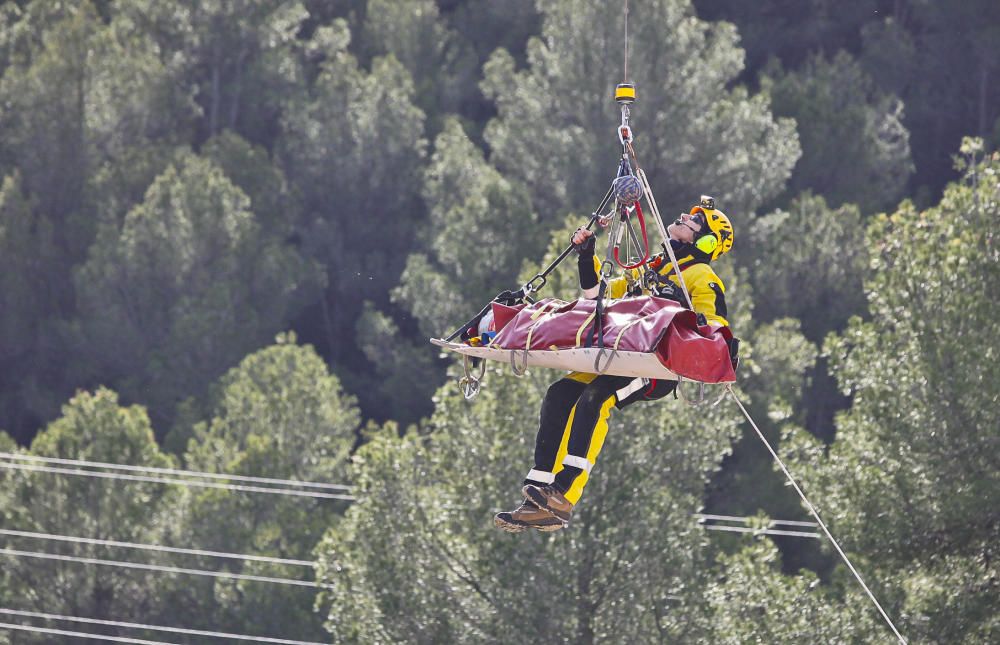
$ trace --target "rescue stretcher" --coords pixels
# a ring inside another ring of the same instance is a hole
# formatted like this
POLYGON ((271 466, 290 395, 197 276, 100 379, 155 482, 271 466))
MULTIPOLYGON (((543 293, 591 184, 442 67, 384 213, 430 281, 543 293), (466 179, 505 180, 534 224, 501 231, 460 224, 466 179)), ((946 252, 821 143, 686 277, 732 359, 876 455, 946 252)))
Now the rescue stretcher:
POLYGON ((696 314, 673 301, 652 296, 637 296, 606 301, 603 308, 602 324, 598 328, 603 343, 593 337, 597 301, 583 298, 570 302, 548 297, 535 303, 510 306, 492 302, 493 325, 496 335, 486 346, 431 338, 435 345, 475 358, 507 362, 517 375, 532 366, 591 373, 676 380, 680 378, 709 384, 735 382, 735 374, 728 345, 733 336, 729 328, 698 324, 696 314))

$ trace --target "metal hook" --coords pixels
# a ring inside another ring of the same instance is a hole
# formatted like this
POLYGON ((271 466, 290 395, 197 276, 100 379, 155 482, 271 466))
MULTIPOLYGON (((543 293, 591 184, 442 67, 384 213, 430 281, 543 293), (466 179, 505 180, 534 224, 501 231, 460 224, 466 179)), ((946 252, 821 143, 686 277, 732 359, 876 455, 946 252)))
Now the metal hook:
POLYGON ((698 405, 704 402, 705 398, 705 384, 702 382, 698 382, 699 386, 699 393, 698 398, 695 399, 689 398, 685 395, 681 387, 684 380, 683 378, 678 378, 677 391, 682 399, 689 405, 694 406, 698 405))
POLYGON ((617 350, 611 350, 606 363, 603 368, 600 367, 600 363, 602 356, 607 350, 606 348, 601 348, 598 353, 595 359, 594 366, 595 372, 598 374, 604 374, 610 366, 617 354, 617 350))
POLYGON ((527 372, 528 350, 526 349, 524 350, 511 350, 510 357, 510 363, 511 369, 514 375, 519 378, 523 376, 527 372), (522 362, 519 368, 516 363, 516 358, 519 351, 523 353, 522 362))
POLYGON ((459 385, 466 400, 471 400, 477 396, 481 389, 482 382, 486 368, 486 361, 483 359, 478 359, 478 374, 474 375, 475 365, 470 370, 470 364, 476 359, 472 359, 467 355, 463 355, 463 363, 464 375, 459 381, 459 385))

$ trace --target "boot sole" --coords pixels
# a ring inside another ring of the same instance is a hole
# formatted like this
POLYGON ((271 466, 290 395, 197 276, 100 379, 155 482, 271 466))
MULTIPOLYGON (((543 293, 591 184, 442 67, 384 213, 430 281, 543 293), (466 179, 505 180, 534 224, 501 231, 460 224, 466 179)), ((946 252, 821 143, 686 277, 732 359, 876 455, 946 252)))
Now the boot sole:
POLYGON ((569 513, 550 507, 544 494, 538 489, 530 485, 525 485, 522 490, 523 494, 529 498, 534 503, 541 508, 553 514, 558 519, 564 523, 568 523, 570 519, 569 513))
POLYGON ((561 522, 550 524, 541 525, 531 524, 501 517, 498 513, 494 518, 494 523, 497 528, 509 533, 519 533, 523 532, 529 528, 544 532, 553 532, 561 529, 565 527, 565 523, 561 522))

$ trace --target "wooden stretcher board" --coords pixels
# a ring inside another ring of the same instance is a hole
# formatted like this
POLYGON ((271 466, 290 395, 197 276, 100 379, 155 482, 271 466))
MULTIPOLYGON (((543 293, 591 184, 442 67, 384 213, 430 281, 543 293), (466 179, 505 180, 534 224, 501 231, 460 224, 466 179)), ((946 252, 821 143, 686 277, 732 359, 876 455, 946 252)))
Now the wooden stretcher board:
POLYGON ((528 304, 510 307, 497 303, 492 304, 493 319, 497 333, 491 344, 484 347, 433 339, 435 345, 469 356, 506 362, 518 373, 526 367, 535 366, 572 371, 656 378, 685 379, 707 383, 735 382, 735 373, 730 360, 728 342, 732 335, 728 327, 698 325, 696 314, 672 301, 650 296, 638 296, 605 301, 600 332, 603 352, 595 341, 596 304, 594 300, 582 299, 567 302, 551 298, 528 304))
POLYGON ((475 347, 460 343, 449 342, 439 339, 430 339, 432 344, 458 353, 477 358, 499 361, 513 366, 515 370, 522 371, 524 367, 538 367, 569 371, 674 380, 678 379, 677 375, 663 366, 655 354, 631 351, 606 349, 588 348, 545 350, 528 350, 504 349, 489 347, 475 347), (595 366, 600 353, 600 364, 595 366), (604 367, 603 371, 598 371, 597 367, 604 367))

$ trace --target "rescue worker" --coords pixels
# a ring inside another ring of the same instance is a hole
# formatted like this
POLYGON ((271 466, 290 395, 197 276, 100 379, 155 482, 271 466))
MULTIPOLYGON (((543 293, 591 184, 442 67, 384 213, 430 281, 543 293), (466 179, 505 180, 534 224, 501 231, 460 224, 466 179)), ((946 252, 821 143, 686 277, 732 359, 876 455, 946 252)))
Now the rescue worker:
MULTIPOLYGON (((556 531, 566 526, 587 482, 608 431, 608 419, 613 408, 621 409, 638 401, 654 401, 676 390, 678 381, 573 372, 550 386, 542 402, 533 465, 523 483, 524 498, 518 509, 495 515, 495 525, 502 530, 517 533, 530 528, 542 531, 556 531)), ((667 232, 694 310, 701 324, 728 326, 724 285, 709 264, 732 248, 733 228, 727 216, 716 208, 713 197, 702 196, 700 202, 667 226, 667 232)), ((599 264, 594 253, 596 240, 592 231, 581 227, 572 238, 577 251, 581 287, 585 298, 595 298, 599 291, 599 264)), ((661 257, 656 279, 660 284, 652 295, 674 299, 687 306, 672 264, 661 257)), ((629 281, 623 276, 607 284, 607 297, 618 298, 628 295, 629 281)), ((735 365, 735 345, 730 345, 735 365)))

